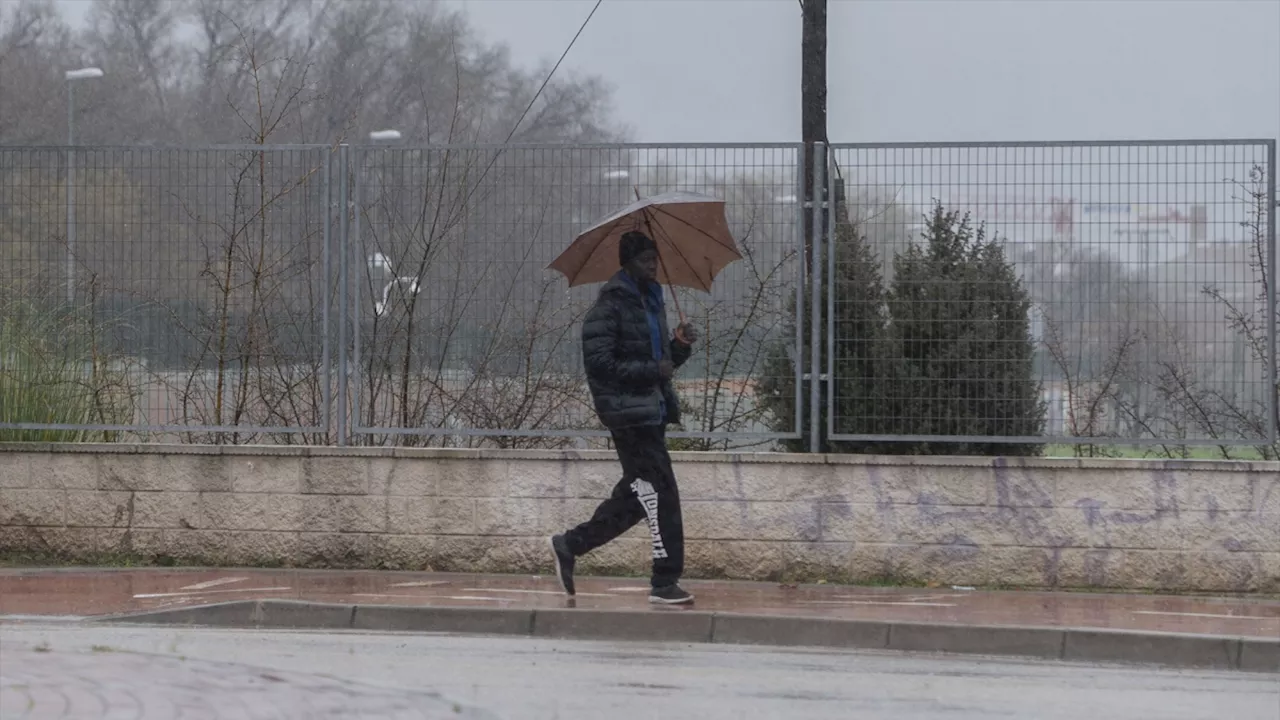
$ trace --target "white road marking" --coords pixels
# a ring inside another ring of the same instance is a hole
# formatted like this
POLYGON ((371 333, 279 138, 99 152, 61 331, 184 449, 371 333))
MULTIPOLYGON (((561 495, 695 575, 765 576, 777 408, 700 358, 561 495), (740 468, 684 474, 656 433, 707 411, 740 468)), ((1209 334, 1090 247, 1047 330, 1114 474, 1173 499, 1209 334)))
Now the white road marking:
POLYGON ((429 599, 444 597, 439 595, 423 594, 393 593, 354 593, 351 597, 387 598, 394 598, 429 599))
POLYGON ((291 587, 265 587, 263 588, 243 588, 205 591, 178 592, 168 593, 155 593, 139 594, 133 595, 133 599, 195 596, 199 596, 228 593, 269 592, 290 591, 291 587))
MULTIPOLYGON (((465 592, 486 592, 518 594, 564 595, 563 591, 517 589, 470 588, 461 588, 465 592)), ((613 594, 601 593, 577 593, 575 597, 613 597, 613 594)))
POLYGON ((170 599, 161 599, 148 604, 148 609, 155 610, 173 607, 184 607, 189 605, 184 598, 172 598, 170 599))
MULTIPOLYGON (((967 594, 957 593, 951 593, 949 594, 937 594, 902 596, 893 602, 917 603, 945 599, 967 597, 967 594)), ((831 596, 833 600, 861 600, 881 602, 890 602, 885 600, 885 595, 879 594, 855 594, 851 595, 835 595, 831 596)))
POLYGON ((900 602, 878 601, 867 601, 850 600, 846 601, 799 601, 803 604, 827 605, 886 606, 921 607, 955 607, 955 604, 947 603, 900 602))
POLYGON ((438 580, 436 581, 430 581, 408 582, 391 584, 387 587, 399 588, 418 587, 430 587, 448 584, 449 581, 443 580, 438 580))
POLYGON ((222 585, 230 584, 244 581, 248 579, 247 577, 233 577, 231 578, 221 578, 193 584, 181 587, 180 590, 202 590, 222 585))
POLYGON ((1229 619, 1271 620, 1280 620, 1280 616, 1263 616, 1241 615, 1186 612, 1158 611, 1131 611, 1135 614, 1173 616, 1199 617, 1229 619))

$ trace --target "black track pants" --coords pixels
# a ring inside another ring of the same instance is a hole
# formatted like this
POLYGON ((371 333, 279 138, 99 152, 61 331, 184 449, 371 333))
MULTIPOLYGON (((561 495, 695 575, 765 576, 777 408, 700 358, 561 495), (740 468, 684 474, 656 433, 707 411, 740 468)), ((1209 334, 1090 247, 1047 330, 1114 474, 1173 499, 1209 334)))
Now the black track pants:
POLYGON ((598 507, 591 519, 567 532, 565 536, 569 549, 576 555, 583 555, 615 539, 641 521, 647 522, 652 543, 653 572, 651 581, 654 587, 662 587, 676 583, 683 573, 684 543, 681 509, 677 485, 666 446, 665 429, 662 425, 621 429, 612 431, 624 478, 615 486, 611 496, 598 507))

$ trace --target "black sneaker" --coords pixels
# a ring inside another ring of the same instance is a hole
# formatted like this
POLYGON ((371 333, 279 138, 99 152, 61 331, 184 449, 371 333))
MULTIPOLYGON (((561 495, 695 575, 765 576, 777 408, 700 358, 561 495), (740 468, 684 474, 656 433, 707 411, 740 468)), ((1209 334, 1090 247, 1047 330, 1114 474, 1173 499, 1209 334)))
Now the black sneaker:
POLYGON ((676 605, 692 603, 695 597, 681 588, 674 584, 669 586, 653 588, 650 593, 649 598, 650 603, 666 605, 676 605))
POLYGON ((563 535, 554 535, 549 540, 555 564, 556 574, 562 587, 567 595, 572 596, 576 594, 574 582, 574 570, 575 560, 574 556, 570 551, 563 535))

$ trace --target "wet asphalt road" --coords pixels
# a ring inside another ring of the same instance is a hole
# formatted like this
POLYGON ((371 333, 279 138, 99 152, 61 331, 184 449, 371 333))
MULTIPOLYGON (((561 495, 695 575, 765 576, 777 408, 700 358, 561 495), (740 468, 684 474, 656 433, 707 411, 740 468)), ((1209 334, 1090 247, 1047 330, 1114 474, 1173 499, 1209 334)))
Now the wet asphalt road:
POLYGON ((871 720, 988 720, 992 718, 1116 720, 1186 720, 1195 719, 1280 720, 1280 676, 1233 672, 1183 671, 868 652, 815 651, 692 645, 606 643, 456 636, 117 627, 79 623, 20 622, 0 626, 0 715, 26 718, 115 717, 96 709, 114 702, 144 708, 142 714, 120 706, 120 717, 159 717, 177 704, 187 707, 182 717, 299 718, 298 693, 316 703, 305 717, 493 717, 524 720, 563 720, 580 718, 732 720, 829 718, 871 720), (235 696, 244 708, 232 711, 225 701, 203 709, 190 707, 192 699, 220 694, 235 696), (40 699, 40 674, 63 678, 40 699), (61 709, 77 697, 79 712, 61 709), (187 696, 174 699, 173 687, 186 688, 187 696))

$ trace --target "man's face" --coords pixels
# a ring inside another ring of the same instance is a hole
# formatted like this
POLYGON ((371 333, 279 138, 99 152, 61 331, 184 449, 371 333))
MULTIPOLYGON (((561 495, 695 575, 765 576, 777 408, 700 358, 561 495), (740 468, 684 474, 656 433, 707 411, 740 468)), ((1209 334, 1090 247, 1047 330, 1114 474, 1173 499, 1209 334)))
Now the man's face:
POLYGON ((658 272, 658 256, 656 252, 652 250, 648 250, 635 257, 629 265, 628 270, 635 280, 645 283, 652 282, 656 280, 658 272))

